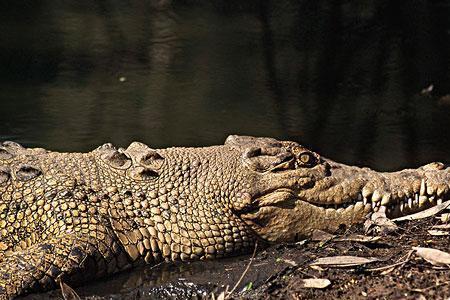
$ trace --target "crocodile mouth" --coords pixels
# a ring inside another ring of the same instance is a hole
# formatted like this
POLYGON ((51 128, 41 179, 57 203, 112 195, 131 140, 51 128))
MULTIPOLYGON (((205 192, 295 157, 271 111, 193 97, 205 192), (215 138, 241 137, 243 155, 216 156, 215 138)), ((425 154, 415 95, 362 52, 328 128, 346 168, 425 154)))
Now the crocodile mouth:
MULTIPOLYGON (((363 190, 355 196, 344 199, 339 203, 322 203, 318 201, 312 201, 296 196, 298 197, 297 201, 303 201, 322 209, 334 209, 338 213, 348 209, 354 209, 356 210, 363 209, 370 212, 384 212, 388 218, 394 218, 414 213, 441 204, 450 197, 450 193, 444 193, 439 195, 436 193, 432 193, 428 194, 422 191, 408 194, 401 197, 395 196, 381 197, 375 193, 364 195, 363 190)), ((296 195, 291 191, 292 198, 296 195)))
MULTIPOLYGON (((416 212, 423 209, 443 203, 445 199, 450 198, 450 190, 440 190, 427 188, 426 182, 423 178, 416 192, 413 188, 403 192, 401 196, 391 192, 381 193, 377 191, 371 191, 364 187, 357 190, 350 194, 348 194, 338 200, 330 201, 321 201, 314 197, 308 198, 308 193, 309 188, 305 185, 302 186, 302 190, 298 191, 288 188, 280 188, 267 192, 263 195, 257 197, 252 201, 252 205, 248 210, 255 210, 261 207, 272 206, 288 208, 292 208, 298 201, 302 201, 321 209, 333 209, 338 212, 350 208, 365 209, 373 212, 384 211, 387 216, 395 217, 416 212)), ((312 190, 315 187, 311 186, 312 190)))
POLYGON ((368 193, 362 190, 354 197, 349 197, 338 203, 322 203, 318 201, 311 201, 299 193, 287 188, 281 188, 260 196, 252 201, 252 205, 240 213, 239 217, 243 220, 263 238, 269 240, 279 240, 292 241, 310 234, 312 228, 330 231, 334 231, 342 225, 348 226, 352 224, 363 222, 371 213, 380 212, 385 214, 387 218, 394 218, 415 213, 442 203, 446 197, 450 196, 448 192, 439 194, 435 193, 429 195, 425 193, 423 188, 415 193, 411 193, 402 197, 381 197, 376 193, 368 193))

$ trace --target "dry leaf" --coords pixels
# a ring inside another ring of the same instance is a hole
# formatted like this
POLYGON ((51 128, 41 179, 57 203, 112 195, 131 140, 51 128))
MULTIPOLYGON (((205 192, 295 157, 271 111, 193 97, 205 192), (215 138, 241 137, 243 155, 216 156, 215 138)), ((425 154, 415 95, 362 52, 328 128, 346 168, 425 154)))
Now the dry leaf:
POLYGON ((445 236, 450 235, 450 233, 448 231, 436 230, 428 230, 428 232, 430 235, 437 236, 445 236))
POLYGON ((413 214, 393 219, 391 220, 397 222, 401 221, 414 220, 416 220, 426 218, 435 215, 449 206, 450 206, 450 200, 447 201, 442 203, 438 205, 432 207, 426 210, 413 214))
POLYGON ((414 250, 416 250, 416 254, 424 259, 434 265, 442 266, 443 265, 449 265, 450 263, 450 254, 446 252, 431 248, 419 247, 413 247, 414 250))
POLYGON ((322 289, 327 287, 332 284, 331 283, 330 280, 326 279, 312 278, 308 278, 310 279, 305 279, 301 280, 300 285, 301 288, 313 288, 322 289))
POLYGON ((347 256, 335 256, 331 257, 326 257, 317 259, 310 265, 324 265, 332 267, 345 267, 361 265, 374 262, 379 261, 379 259, 372 257, 367 257, 347 256))

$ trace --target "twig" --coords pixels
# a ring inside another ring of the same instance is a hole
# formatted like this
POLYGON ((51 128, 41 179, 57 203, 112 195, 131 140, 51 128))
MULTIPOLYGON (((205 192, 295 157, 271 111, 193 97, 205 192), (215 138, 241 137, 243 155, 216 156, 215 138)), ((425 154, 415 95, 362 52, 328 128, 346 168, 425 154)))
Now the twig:
POLYGON ((256 254, 257 246, 258 244, 256 240, 254 250, 251 258, 250 259, 249 263, 248 263, 246 268, 241 275, 239 279, 230 292, 228 293, 227 298, 235 291, 240 284, 243 279, 248 271, 251 265, 256 254))
POLYGON ((161 261, 163 262, 160 262, 150 267, 149 270, 155 269, 156 268, 165 263, 165 261, 161 261))
POLYGON ((71 287, 65 283, 59 278, 58 277, 57 282, 59 282, 62 295, 63 299, 66 300, 79 300, 81 299, 77 293, 71 287))
POLYGON ((401 266, 402 266, 407 263, 410 259, 411 256, 414 252, 414 250, 410 250, 412 251, 409 251, 405 260, 400 262, 395 263, 390 265, 376 268, 368 269, 365 270, 368 271, 381 271, 383 270, 392 268, 400 265, 401 266))

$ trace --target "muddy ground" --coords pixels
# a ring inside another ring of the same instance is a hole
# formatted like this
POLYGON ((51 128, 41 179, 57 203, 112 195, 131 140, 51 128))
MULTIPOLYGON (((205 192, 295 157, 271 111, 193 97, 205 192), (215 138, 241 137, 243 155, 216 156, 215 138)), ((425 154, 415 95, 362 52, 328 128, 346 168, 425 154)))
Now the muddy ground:
MULTIPOLYGON (((273 246, 257 251, 248 270, 230 298, 259 299, 277 298, 282 299, 441 299, 450 297, 450 271, 447 266, 435 266, 417 255, 411 248, 418 246, 450 251, 449 236, 433 236, 428 232, 434 224, 443 224, 434 217, 426 219, 406 222, 399 224, 399 228, 395 233, 383 234, 371 233, 375 240, 362 242, 357 235, 367 235, 362 225, 350 228, 333 237, 318 233, 315 237, 298 243, 273 246), (377 262, 351 267, 310 266, 319 257, 344 256, 377 257, 377 262), (322 289, 302 287, 302 279, 317 278, 327 279, 332 283, 327 287, 322 289)), ((146 267, 74 289, 82 298, 89 299, 185 299, 216 298, 228 287, 230 291, 240 279, 251 259, 250 255, 223 260, 170 265, 166 264, 151 268, 146 267)), ((28 296, 27 299, 61 298, 61 292, 57 290, 46 294, 28 296)))

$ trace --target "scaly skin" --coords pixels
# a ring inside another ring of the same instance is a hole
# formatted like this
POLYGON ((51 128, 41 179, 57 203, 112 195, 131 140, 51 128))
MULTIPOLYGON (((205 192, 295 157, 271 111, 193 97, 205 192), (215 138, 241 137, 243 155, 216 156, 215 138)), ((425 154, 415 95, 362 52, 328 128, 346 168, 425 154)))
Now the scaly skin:
POLYGON ((450 169, 439 163, 434 163, 415 170, 406 170, 394 173, 378 173, 369 169, 345 166, 323 158, 294 142, 282 142, 268 138, 230 136, 224 145, 202 148, 171 148, 154 150, 141 143, 133 143, 126 149, 117 150, 108 143, 89 153, 58 153, 40 149, 26 149, 15 143, 5 142, 0 145, 0 299, 6 299, 27 293, 57 288, 59 280, 75 287, 89 280, 118 272, 139 264, 154 264, 161 261, 183 261, 216 258, 250 252, 256 241, 273 242, 290 241, 307 236, 315 229, 334 231, 342 224, 347 225, 364 221, 367 215, 375 211, 385 211, 388 217, 414 212, 442 201, 449 194, 450 169))

